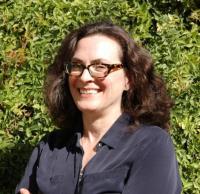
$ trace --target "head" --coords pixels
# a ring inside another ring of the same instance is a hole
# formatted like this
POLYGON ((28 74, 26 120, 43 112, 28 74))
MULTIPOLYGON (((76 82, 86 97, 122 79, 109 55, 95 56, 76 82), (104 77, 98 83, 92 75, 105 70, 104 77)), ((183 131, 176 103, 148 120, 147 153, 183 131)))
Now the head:
POLYGON ((122 98, 122 94, 128 89, 128 80, 125 69, 121 61, 122 51, 121 47, 117 41, 110 37, 100 34, 93 34, 95 35, 90 35, 79 40, 75 51, 70 63, 67 64, 67 68, 70 92, 77 107, 82 113, 83 116, 106 116, 108 115, 114 118, 118 117, 123 111, 121 105, 122 98))
MULTIPOLYGON (((155 74, 152 59, 146 50, 138 46, 132 38, 120 27, 109 22, 96 22, 98 23, 88 24, 72 32, 68 35, 64 39, 53 64, 49 67, 45 83, 45 100, 52 116, 58 126, 68 128, 72 127, 74 123, 82 116, 80 112, 92 107, 84 107, 84 110, 82 109, 84 104, 79 104, 77 99, 74 102, 74 98, 79 97, 76 92, 82 88, 83 90, 88 87, 82 83, 95 83, 94 85, 90 85, 97 91, 113 86, 112 81, 121 80, 117 83, 120 83, 119 92, 116 87, 114 90, 118 96, 116 100, 122 112, 126 112, 132 116, 133 124, 136 126, 142 123, 158 125, 163 128, 167 129, 169 124, 169 112, 172 104, 170 98, 167 96, 165 86, 161 78, 155 74), (78 60, 87 67, 93 63, 96 58, 103 58, 100 56, 105 56, 103 63, 114 64, 122 64, 121 68, 109 74, 105 78, 97 79, 89 75, 89 71, 84 71, 77 83, 77 79, 65 73, 66 68, 66 64, 70 64, 78 60), (101 49, 101 43, 104 42, 108 46, 108 51, 101 49), (98 48, 100 55, 95 58, 94 55, 96 55, 98 48), (88 45, 86 49, 81 49, 84 45, 88 45), (113 50, 113 52, 109 52, 109 45, 113 50), (83 79, 88 79, 85 81, 79 81, 83 79)), ((106 92, 107 97, 111 97, 108 91, 107 93, 106 92)), ((101 100, 106 99, 106 95, 105 98, 100 98, 101 100)), ((95 92, 94 90, 90 92, 95 92)))

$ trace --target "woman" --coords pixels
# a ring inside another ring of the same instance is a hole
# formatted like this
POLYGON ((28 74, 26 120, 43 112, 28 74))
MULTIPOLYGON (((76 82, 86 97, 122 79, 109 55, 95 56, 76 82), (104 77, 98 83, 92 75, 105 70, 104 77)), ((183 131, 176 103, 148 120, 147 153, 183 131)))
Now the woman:
POLYGON ((174 149, 168 132, 169 124, 169 114, 172 103, 166 92, 162 79, 154 74, 152 59, 147 53, 135 43, 123 29, 109 22, 100 22, 86 25, 68 35, 64 40, 53 64, 49 67, 45 84, 45 93, 46 103, 55 122, 62 129, 51 133, 39 143, 32 153, 24 175, 16 189, 16 193, 26 194, 30 193, 57 194, 104 194, 108 193, 135 194, 180 194, 181 186, 174 149))

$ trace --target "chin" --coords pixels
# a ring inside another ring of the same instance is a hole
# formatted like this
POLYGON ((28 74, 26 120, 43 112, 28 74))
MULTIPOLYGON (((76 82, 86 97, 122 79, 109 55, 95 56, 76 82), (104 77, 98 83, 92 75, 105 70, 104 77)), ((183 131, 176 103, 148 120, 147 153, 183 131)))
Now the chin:
POLYGON ((92 112, 90 113, 95 112, 98 110, 96 106, 83 106, 77 105, 78 109, 82 112, 84 113, 85 112, 92 112))
POLYGON ((93 111, 97 110, 100 106, 100 104, 98 100, 97 101, 93 100, 88 100, 84 101, 77 101, 76 104, 77 108, 81 111, 93 111))

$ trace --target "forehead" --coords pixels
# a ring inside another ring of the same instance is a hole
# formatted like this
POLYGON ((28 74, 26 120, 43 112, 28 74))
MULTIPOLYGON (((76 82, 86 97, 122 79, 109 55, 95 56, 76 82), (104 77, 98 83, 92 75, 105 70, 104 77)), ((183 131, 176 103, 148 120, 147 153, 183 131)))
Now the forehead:
POLYGON ((102 58, 106 60, 120 60, 120 59, 122 55, 122 51, 121 47, 117 41, 113 38, 104 35, 98 34, 94 35, 93 35, 85 37, 79 40, 77 44, 73 58, 77 58, 85 60, 94 60, 100 58, 102 58))

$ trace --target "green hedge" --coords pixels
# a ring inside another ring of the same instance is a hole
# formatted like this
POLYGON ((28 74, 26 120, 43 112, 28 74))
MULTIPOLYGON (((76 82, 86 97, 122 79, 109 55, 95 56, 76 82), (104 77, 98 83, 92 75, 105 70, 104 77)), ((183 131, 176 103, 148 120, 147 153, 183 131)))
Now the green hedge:
POLYGON ((144 1, 140 0, 31 0, 0 0, 0 194, 5 194, 12 193, 15 186, 22 174, 31 150, 43 135, 55 128, 50 120, 43 102, 42 92, 42 88, 45 71, 53 59, 64 35, 73 29, 84 23, 104 19, 109 19, 125 28, 137 42, 147 48, 152 54, 154 58, 157 70, 165 78, 169 90, 175 102, 175 106, 172 113, 172 126, 171 132, 176 148, 184 189, 183 194, 200 194, 200 188, 200 108, 199 104, 200 78, 200 36, 199 32, 200 16, 200 11, 198 1, 184 0, 158 1, 148 0, 144 1))

